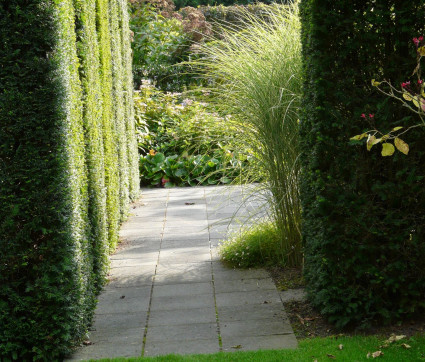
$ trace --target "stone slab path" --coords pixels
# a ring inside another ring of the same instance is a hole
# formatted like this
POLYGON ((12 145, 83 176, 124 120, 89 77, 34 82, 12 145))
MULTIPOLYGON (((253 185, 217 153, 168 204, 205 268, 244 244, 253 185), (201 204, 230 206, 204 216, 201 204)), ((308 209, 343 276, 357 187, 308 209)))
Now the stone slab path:
POLYGON ((78 349, 70 360, 161 355, 172 353, 182 354, 211 353, 223 351, 296 348, 297 342, 283 308, 279 294, 267 272, 263 270, 236 270, 225 267, 220 263, 217 253, 217 246, 230 230, 235 229, 242 222, 252 222, 252 218, 261 217, 261 199, 250 198, 250 202, 242 202, 250 191, 248 187, 205 187, 164 189, 144 189, 140 201, 133 206, 130 217, 121 230, 122 243, 119 249, 111 258, 110 280, 100 297, 90 338, 91 344, 78 349))

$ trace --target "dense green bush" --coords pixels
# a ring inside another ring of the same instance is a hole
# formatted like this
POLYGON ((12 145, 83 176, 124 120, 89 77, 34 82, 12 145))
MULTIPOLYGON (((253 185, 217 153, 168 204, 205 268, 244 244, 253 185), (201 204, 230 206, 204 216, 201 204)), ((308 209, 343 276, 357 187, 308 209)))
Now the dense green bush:
MULTIPOLYGON (((41 0, 11 0, 0 4, 0 136, 0 360, 61 360, 69 351, 73 344, 84 337, 91 319, 96 301, 95 294, 99 289, 106 273, 106 256, 110 246, 116 242, 119 212, 112 205, 116 199, 109 190, 118 186, 113 175, 118 175, 117 164, 110 156, 117 153, 117 138, 124 137, 126 146, 132 142, 126 138, 131 134, 118 134, 118 127, 108 128, 112 121, 116 124, 115 112, 120 103, 111 104, 111 64, 108 16, 109 5, 116 4, 116 19, 125 19, 125 2, 112 0, 65 0, 60 2, 41 0)), ((132 94, 132 87, 123 84, 118 92, 132 94)), ((121 196, 127 201, 130 197, 130 192, 121 196)), ((123 167, 129 168, 130 159, 123 167)))
POLYGON ((424 32, 423 14, 425 10, 423 2, 408 2, 391 0, 333 1, 304 0, 301 4, 303 24, 304 74, 304 111, 301 121, 302 158, 303 170, 302 182, 303 234, 305 245, 305 273, 311 302, 340 327, 352 324, 365 325, 374 320, 396 320, 407 314, 416 312, 424 307, 425 287, 425 151, 423 130, 413 130, 403 136, 412 149, 407 157, 400 152, 392 157, 382 157, 380 147, 376 146, 369 152, 361 145, 349 143, 349 138, 371 128, 367 120, 375 121, 380 130, 387 132, 395 126, 416 124, 416 120, 398 103, 374 90, 370 79, 389 79, 394 84, 401 84, 414 68, 416 51, 410 39, 424 32), (373 118, 361 118, 361 113, 374 114, 373 118))
POLYGON ((236 129, 227 123, 229 117, 221 117, 206 103, 197 101, 180 93, 165 93, 148 84, 142 87, 135 97, 137 130, 139 140, 141 185, 162 186, 168 187, 188 185, 229 183, 240 175, 241 169, 249 163, 249 157, 243 156, 237 149, 236 140, 238 136, 236 129))
POLYGON ((182 61, 186 60, 190 41, 189 37, 183 32, 183 25, 178 19, 172 18, 167 18, 156 12, 151 6, 147 5, 136 9, 132 15, 131 25, 134 36, 133 48, 134 50, 134 57, 133 70, 135 83, 138 88, 141 84, 142 78, 152 79, 159 87, 165 90, 174 90, 180 88, 183 76, 179 73, 183 68, 177 64, 182 61))

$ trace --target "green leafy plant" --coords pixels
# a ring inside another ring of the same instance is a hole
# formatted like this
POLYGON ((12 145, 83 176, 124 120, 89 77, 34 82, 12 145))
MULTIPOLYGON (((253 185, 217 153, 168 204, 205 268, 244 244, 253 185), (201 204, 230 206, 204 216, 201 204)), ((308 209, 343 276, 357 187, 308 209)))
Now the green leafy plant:
POLYGON ((249 158, 238 151, 234 140, 237 136, 236 129, 228 124, 228 117, 220 117, 211 106, 204 102, 199 102, 184 96, 180 93, 164 93, 146 82, 135 96, 137 130, 139 139, 141 184, 145 185, 166 187, 187 185, 192 186, 199 184, 226 184, 238 178, 242 169, 249 163, 249 158))
POLYGON ((284 261, 291 266, 302 265, 302 244, 300 232, 300 211, 298 181, 300 166, 298 162, 298 111, 300 106, 301 86, 301 56, 300 27, 297 4, 289 6, 275 5, 264 7, 262 16, 257 16, 247 11, 242 12, 243 25, 222 28, 222 40, 201 47, 207 57, 195 63, 208 79, 214 82, 213 89, 221 105, 227 112, 238 116, 229 120, 238 131, 256 161, 258 166, 253 173, 265 176, 265 182, 272 196, 271 200, 272 216, 278 230, 279 244, 284 261))

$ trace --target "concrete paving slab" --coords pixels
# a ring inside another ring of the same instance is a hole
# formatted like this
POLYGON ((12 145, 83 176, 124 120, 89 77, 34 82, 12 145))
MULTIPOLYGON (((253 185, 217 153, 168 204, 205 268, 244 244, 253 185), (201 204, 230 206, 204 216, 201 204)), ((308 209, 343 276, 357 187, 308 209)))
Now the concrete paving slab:
POLYGON ((257 279, 263 279, 269 277, 268 273, 263 269, 234 269, 226 267, 222 263, 218 262, 213 262, 214 279, 218 281, 234 280, 257 279))
POLYGON ((224 293, 216 293, 216 299, 217 307, 235 306, 239 305, 240 306, 251 304, 257 305, 266 304, 276 304, 281 305, 281 301, 279 296, 276 290, 257 290, 255 291, 236 292, 224 293))
POLYGON ((159 245, 154 249, 143 247, 145 246, 136 245, 119 251, 110 258, 113 260, 122 260, 137 259, 141 259, 147 261, 155 261, 158 259, 159 251, 159 245))
POLYGON ((172 263, 168 264, 164 264, 160 263, 157 269, 157 273, 155 279, 155 284, 177 284, 193 282, 194 283, 204 282, 208 282, 212 280, 211 269, 211 265, 208 263, 196 263, 176 264, 172 263))
POLYGON ((151 310, 149 317, 149 326, 160 326, 196 324, 209 323, 216 323, 216 316, 214 308, 208 307, 203 307, 201 308, 180 309, 170 310, 151 310))
POLYGON ((185 296, 189 295, 195 297, 200 294, 209 294, 213 293, 213 286, 212 281, 208 281, 210 282, 196 283, 179 284, 161 285, 155 285, 153 292, 153 297, 172 296, 185 296))
POLYGON ((150 342, 146 347, 144 353, 145 356, 157 356, 171 354, 187 355, 188 354, 210 354, 219 352, 219 346, 218 337, 213 339, 199 340, 188 340, 173 342, 174 341, 162 342, 150 342))
POLYGON ((200 294, 195 296, 191 295, 181 296, 171 296, 153 297, 152 300, 151 311, 178 310, 176 309, 184 310, 196 308, 203 308, 207 307, 214 310, 214 296, 212 292, 209 294, 200 294))
POLYGON ((249 320, 240 321, 224 322, 220 323, 220 332, 223 339, 239 336, 261 336, 281 334, 291 334, 292 330, 289 324, 289 329, 288 326, 280 320, 272 319, 268 320, 256 319, 247 319, 249 320))
POLYGON ((260 279, 253 279, 233 280, 229 280, 225 282, 216 282, 215 287, 216 293, 239 292, 258 291, 271 290, 275 291, 276 288, 271 278, 264 278, 260 279))
POLYGON ((90 329, 90 340, 95 339, 97 335, 114 334, 123 334, 125 330, 130 330, 130 333, 134 332, 134 330, 144 330, 145 325, 146 323, 147 313, 133 312, 128 312, 124 313, 101 314, 103 315, 96 314, 95 319, 93 325, 90 329))
POLYGON ((217 329, 217 323, 198 323, 196 324, 170 325, 171 326, 153 326, 148 328, 148 332, 146 338, 146 349, 148 349, 151 342, 161 342, 167 343, 171 341, 200 340, 210 339, 211 340, 218 340, 217 329))
POLYGON ((245 305, 229 306, 225 307, 223 306, 217 307, 218 311, 218 316, 220 323, 224 323, 234 321, 244 321, 249 319, 252 320, 258 319, 263 320, 269 320, 271 319, 283 321, 287 319, 286 313, 285 313, 282 305, 276 304, 272 305, 268 304, 247 304, 245 305))

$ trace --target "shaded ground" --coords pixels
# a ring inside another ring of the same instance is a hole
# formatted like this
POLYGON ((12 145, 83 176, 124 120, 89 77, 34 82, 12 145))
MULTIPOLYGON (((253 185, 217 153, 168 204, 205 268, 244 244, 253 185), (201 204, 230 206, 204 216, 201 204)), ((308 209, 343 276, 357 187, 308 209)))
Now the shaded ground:
MULTIPOLYGON (((350 330, 339 331, 322 316, 306 299, 302 301, 292 301, 284 303, 285 309, 297 339, 332 336, 337 335, 375 335, 389 336, 390 334, 411 336, 425 333, 425 315, 423 312, 414 318, 390 325, 386 326, 375 326, 366 331, 350 330)), ((300 288, 304 287, 304 282, 300 269, 295 269, 276 267, 267 269, 276 285, 279 290, 289 290, 293 288, 300 288)))

